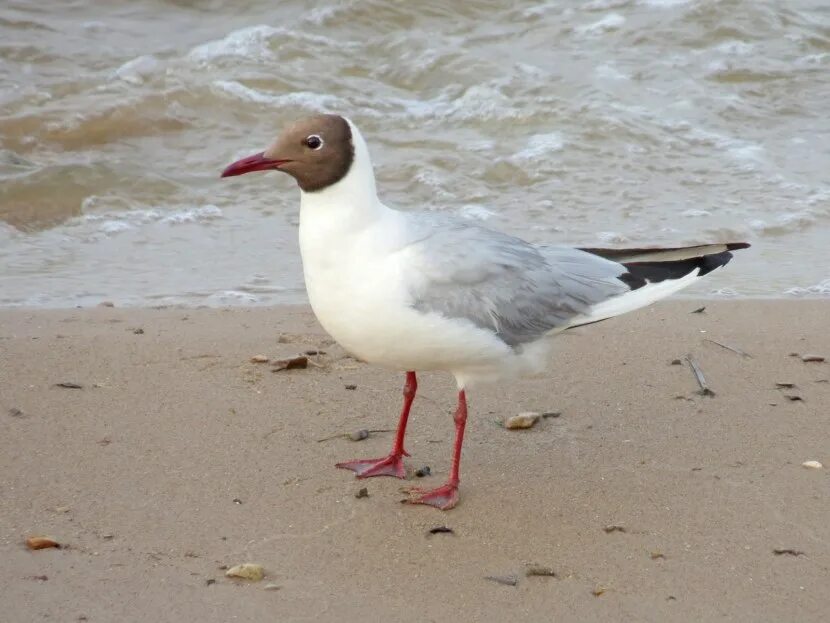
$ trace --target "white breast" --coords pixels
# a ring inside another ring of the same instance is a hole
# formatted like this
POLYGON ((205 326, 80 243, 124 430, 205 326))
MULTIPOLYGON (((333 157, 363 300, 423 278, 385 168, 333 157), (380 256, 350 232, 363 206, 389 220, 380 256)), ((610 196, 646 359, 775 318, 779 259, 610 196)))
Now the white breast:
POLYGON ((370 224, 355 231, 343 227, 338 218, 318 218, 321 211, 311 210, 304 204, 301 214, 300 242, 307 292, 314 312, 324 329, 348 351, 365 361, 400 370, 443 369, 459 374, 463 370, 500 368, 513 353, 500 340, 465 321, 451 320, 437 314, 425 314, 412 309, 407 285, 405 254, 397 252, 405 243, 402 214, 388 209, 370 224))

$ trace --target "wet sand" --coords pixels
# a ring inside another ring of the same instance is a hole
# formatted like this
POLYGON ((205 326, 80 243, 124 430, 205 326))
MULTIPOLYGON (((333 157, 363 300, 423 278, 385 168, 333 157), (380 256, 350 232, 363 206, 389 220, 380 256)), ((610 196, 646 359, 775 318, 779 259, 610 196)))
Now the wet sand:
MULTIPOLYGON (((332 434, 395 427, 403 376, 357 362, 330 343, 305 307, 221 310, 96 308, 80 310, 0 311, 0 598, 4 621, 393 621, 688 620, 820 621, 830 602, 830 470, 801 467, 809 459, 830 465, 830 363, 805 363, 790 352, 830 355, 828 301, 709 301, 703 314, 688 313, 700 305, 681 299, 565 335, 548 377, 471 390, 471 417, 462 466, 462 502, 451 512, 400 504, 402 482, 388 477, 360 481, 332 465, 339 460, 385 454, 392 434, 380 432, 358 443, 332 434), (321 347, 320 367, 272 373, 269 365, 249 362, 256 353, 278 358, 321 347), (526 431, 506 431, 493 421, 524 410, 561 411, 526 431), (247 561, 264 564, 268 577, 258 584, 226 579, 221 567, 247 561), (692 352, 716 396, 700 396, 689 366, 670 363, 692 352), (46 533, 67 546, 60 550, 26 551, 24 538, 46 533), (528 564, 549 566, 557 577, 524 577, 528 564), (484 578, 516 575, 516 587, 484 578), (750 359, 710 342, 706 338, 745 350, 750 359), (455 533, 427 535, 436 526, 449 526, 455 533), (80 383, 81 390, 54 386, 62 382, 80 383), (370 497, 354 497, 365 485, 370 497)), ((424 484, 440 484, 447 472, 452 436, 453 380, 446 374, 422 374, 408 437, 409 467, 431 466, 424 484)))

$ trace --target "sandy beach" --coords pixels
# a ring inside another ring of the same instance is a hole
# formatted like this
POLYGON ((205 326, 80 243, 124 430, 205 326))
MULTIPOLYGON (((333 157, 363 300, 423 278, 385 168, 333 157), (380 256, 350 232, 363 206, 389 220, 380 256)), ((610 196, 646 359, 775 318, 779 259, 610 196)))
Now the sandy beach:
MULTIPOLYGON (((830 301, 700 301, 678 300, 566 334, 546 377, 471 390, 471 417, 462 466, 461 503, 451 512, 400 504, 402 481, 383 477, 361 481, 332 465, 339 460, 385 454, 392 435, 383 431, 357 443, 339 435, 362 429, 391 429, 396 424, 403 376, 358 362, 331 343, 306 307, 242 309, 142 309, 0 310, 0 601, 3 621, 361 621, 826 620, 830 594, 830 470, 803 468, 805 460, 830 464, 830 363, 805 362, 790 353, 830 356, 830 301), (273 372, 269 363, 251 363, 251 356, 285 357, 320 349, 308 369, 273 372), (507 431, 495 423, 504 417, 529 410, 560 413, 525 431, 507 431), (228 579, 222 568, 244 562, 262 563, 267 575, 260 583, 228 579), (29 552, 23 542, 30 535, 51 535, 65 547, 29 552), (702 396, 684 356, 692 353, 715 396, 702 396), (528 564, 550 567, 556 577, 527 577, 528 564), (441 525, 453 533, 428 533, 441 525)), ((448 374, 422 374, 408 436, 409 468, 432 467, 425 483, 439 485, 447 473, 452 436, 453 382, 448 374)))

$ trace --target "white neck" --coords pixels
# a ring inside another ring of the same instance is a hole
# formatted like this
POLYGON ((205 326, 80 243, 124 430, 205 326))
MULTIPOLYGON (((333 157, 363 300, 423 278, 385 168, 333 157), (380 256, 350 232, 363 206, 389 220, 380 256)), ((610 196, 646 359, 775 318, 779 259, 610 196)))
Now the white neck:
POLYGON ((389 211, 379 200, 377 196, 374 173, 367 145, 356 126, 347 118, 351 130, 354 153, 353 161, 346 175, 338 182, 321 190, 312 192, 301 192, 301 221, 325 219, 330 226, 353 231, 360 230, 376 221, 389 211))

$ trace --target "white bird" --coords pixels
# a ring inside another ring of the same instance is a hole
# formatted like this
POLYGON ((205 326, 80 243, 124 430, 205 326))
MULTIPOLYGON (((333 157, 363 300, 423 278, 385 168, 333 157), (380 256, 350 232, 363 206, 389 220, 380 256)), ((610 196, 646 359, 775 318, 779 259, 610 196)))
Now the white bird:
POLYGON ((458 384, 458 402, 454 417, 456 434, 449 478, 443 486, 430 490, 412 488, 409 502, 449 509, 457 504, 461 451, 467 414, 466 389, 474 382, 510 378, 543 370, 554 336, 568 329, 606 319, 648 305, 683 288, 732 259, 730 251, 750 246, 745 243, 710 244, 687 248, 614 250, 542 246, 439 213, 402 212, 389 208, 378 199, 368 147, 354 122, 338 115, 317 115, 296 121, 265 151, 233 163, 223 171, 222 177, 273 169, 293 175, 301 190, 299 240, 309 301, 322 327, 349 352, 367 362, 406 372, 403 409, 390 455, 377 459, 361 459, 336 464, 361 478, 384 475, 404 478, 404 438, 408 416, 417 389, 416 370, 444 370, 453 374, 458 384))

